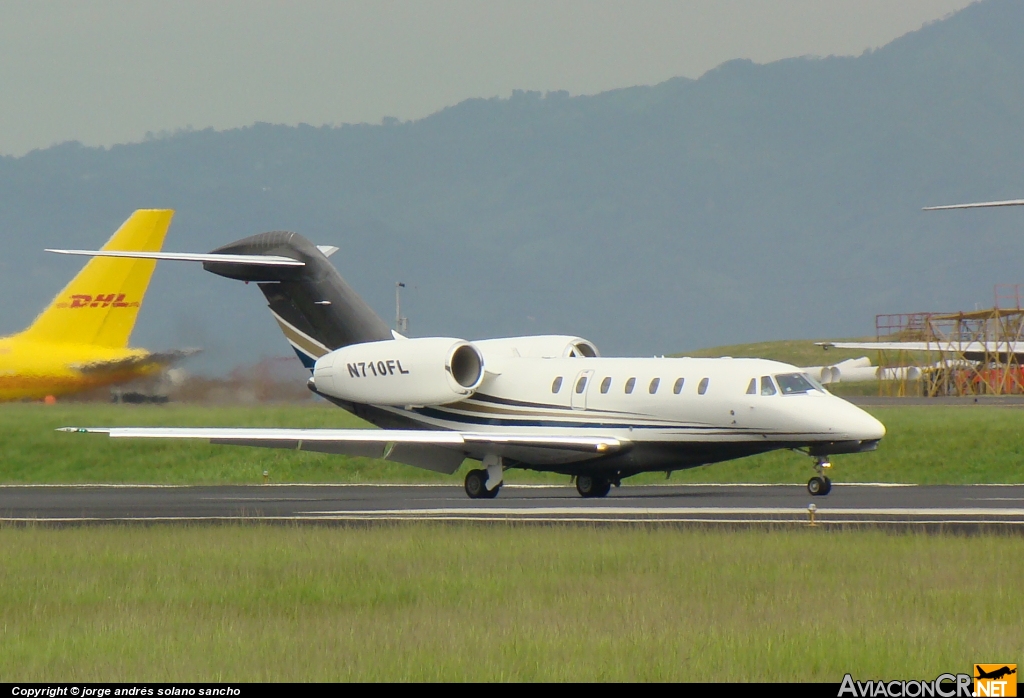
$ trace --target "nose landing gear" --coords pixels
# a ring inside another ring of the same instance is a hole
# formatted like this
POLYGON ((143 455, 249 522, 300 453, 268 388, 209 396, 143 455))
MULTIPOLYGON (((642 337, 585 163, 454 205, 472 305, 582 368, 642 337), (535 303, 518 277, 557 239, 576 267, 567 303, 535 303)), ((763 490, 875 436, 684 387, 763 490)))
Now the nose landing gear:
POLYGON ((825 456, 816 457, 814 468, 820 475, 811 478, 808 482, 807 487, 809 493, 813 496, 824 496, 829 494, 832 484, 830 479, 824 474, 827 469, 831 468, 831 464, 825 456))

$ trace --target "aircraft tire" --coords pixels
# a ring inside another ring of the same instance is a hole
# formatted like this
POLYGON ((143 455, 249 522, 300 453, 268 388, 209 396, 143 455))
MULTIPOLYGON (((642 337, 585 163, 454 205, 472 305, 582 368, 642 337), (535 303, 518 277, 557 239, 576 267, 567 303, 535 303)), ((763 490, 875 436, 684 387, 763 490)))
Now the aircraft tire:
POLYGON ((827 478, 817 477, 812 477, 808 482, 807 487, 808 492, 813 496, 822 496, 828 494, 831 483, 827 478))
POLYGON ((609 492, 612 484, 604 478, 582 475, 576 478, 576 487, 579 494, 585 498, 596 498, 605 497, 609 492))
POLYGON ((471 499, 492 498, 497 494, 497 487, 492 494, 486 489, 487 471, 480 469, 476 469, 468 472, 466 476, 464 485, 466 493, 471 499))

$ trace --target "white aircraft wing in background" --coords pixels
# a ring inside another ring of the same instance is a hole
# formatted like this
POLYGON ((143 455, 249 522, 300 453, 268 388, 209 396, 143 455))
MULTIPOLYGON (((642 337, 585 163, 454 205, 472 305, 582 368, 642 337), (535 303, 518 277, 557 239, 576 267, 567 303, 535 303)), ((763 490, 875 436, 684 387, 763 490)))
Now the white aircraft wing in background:
POLYGON ((1016 200, 1010 200, 974 203, 925 207, 921 210, 929 211, 938 210, 968 209, 975 208, 1001 207, 1010 206, 1024 206, 1024 199, 1018 199, 1016 200))
POLYGON ((820 342, 815 344, 826 349, 834 348, 841 349, 937 352, 962 355, 966 359, 979 359, 996 354, 1011 354, 1024 357, 1024 342, 947 342, 903 341, 883 342, 820 342))

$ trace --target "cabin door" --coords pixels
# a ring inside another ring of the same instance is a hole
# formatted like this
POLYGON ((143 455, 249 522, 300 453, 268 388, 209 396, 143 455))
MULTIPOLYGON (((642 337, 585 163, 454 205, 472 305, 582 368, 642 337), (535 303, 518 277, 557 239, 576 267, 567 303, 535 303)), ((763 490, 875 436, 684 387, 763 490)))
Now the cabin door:
POLYGON ((571 403, 572 408, 576 410, 585 410, 587 406, 587 395, 594 372, 593 370, 584 370, 579 373, 572 386, 571 403))

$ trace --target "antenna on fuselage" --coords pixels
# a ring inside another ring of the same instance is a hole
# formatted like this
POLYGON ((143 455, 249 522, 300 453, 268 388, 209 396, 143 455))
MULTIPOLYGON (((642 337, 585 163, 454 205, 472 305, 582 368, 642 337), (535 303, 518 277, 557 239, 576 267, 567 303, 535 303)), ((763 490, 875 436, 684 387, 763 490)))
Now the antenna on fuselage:
POLYGON ((395 331, 403 335, 408 335, 408 318, 401 315, 400 296, 400 289, 406 287, 405 283, 400 281, 395 283, 396 293, 396 306, 395 327, 395 331))

